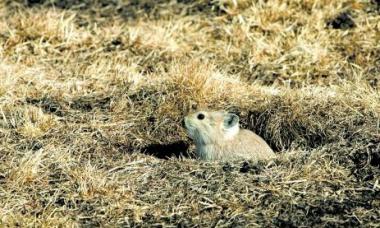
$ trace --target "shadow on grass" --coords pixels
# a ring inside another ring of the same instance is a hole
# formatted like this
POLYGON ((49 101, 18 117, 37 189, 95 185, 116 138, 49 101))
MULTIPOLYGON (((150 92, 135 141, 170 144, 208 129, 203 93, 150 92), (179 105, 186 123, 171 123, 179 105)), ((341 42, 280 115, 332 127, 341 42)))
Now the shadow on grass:
POLYGON ((217 4, 212 1, 182 0, 178 0, 174 2, 169 0, 134 0, 128 1, 116 0, 112 1, 108 0, 99 0, 95 1, 89 0, 15 0, 19 3, 27 7, 32 7, 41 6, 52 7, 66 10, 67 9, 79 11, 88 11, 92 14, 96 14, 97 17, 105 17, 118 15, 125 19, 135 19, 140 17, 149 15, 150 17, 157 18, 164 16, 169 7, 174 13, 187 15, 197 13, 221 15, 225 12, 217 4))

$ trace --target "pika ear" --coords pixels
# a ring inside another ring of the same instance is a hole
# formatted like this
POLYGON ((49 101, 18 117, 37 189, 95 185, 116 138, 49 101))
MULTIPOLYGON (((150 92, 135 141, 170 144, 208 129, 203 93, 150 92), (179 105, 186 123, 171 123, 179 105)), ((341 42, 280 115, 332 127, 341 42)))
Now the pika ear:
POLYGON ((239 117, 235 114, 231 113, 226 113, 224 116, 224 120, 223 124, 224 128, 229 129, 227 128, 231 128, 237 125, 238 125, 239 121, 239 117))

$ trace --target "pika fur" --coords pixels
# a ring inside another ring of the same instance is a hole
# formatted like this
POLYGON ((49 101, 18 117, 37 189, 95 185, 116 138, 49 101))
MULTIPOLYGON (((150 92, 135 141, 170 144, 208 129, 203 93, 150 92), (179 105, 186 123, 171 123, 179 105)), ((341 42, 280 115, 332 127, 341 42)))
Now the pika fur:
POLYGON ((220 160, 227 161, 242 159, 257 161, 269 159, 275 157, 273 150, 269 146, 262 138, 251 131, 239 128, 239 118, 237 115, 223 111, 200 111, 187 115, 184 119, 184 124, 190 138, 195 142, 197 155, 201 160, 214 161, 220 160))

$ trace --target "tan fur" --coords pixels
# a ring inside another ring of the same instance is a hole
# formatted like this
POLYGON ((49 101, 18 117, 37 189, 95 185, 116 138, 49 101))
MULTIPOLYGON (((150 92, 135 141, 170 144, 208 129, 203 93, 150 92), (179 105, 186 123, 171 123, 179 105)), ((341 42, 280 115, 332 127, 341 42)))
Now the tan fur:
POLYGON ((214 112, 210 111, 199 111, 194 113, 190 114, 185 117, 185 126, 190 136, 194 141, 196 145, 198 157, 203 160, 213 161, 218 160, 228 161, 242 159, 255 161, 269 159, 275 156, 274 152, 262 138, 251 131, 244 129, 240 129, 237 116, 223 111, 214 112), (235 122, 231 125, 226 126, 224 121, 231 115, 235 118, 235 122), (204 118, 200 120, 198 117, 199 114, 203 114, 204 118))

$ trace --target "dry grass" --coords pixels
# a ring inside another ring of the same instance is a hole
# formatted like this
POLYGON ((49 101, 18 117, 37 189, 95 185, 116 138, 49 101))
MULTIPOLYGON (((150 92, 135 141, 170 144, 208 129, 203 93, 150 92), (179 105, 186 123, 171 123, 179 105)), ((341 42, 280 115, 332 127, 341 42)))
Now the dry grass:
POLYGON ((353 226, 378 227, 380 219, 380 80, 380 7, 378 1, 344 0, 340 1, 308 0, 237 1, 233 0, 163 1, 144 0, 140 1, 78 1, 74 0, 56 1, 5 1, 0 4, 0 224, 7 226, 170 226, 192 227, 203 226, 233 227, 238 226, 353 226), (273 163, 205 163, 187 157, 193 150, 180 123, 183 117, 193 106, 232 110, 239 114, 243 125, 264 137, 279 154, 273 163))

